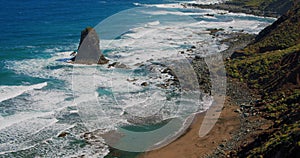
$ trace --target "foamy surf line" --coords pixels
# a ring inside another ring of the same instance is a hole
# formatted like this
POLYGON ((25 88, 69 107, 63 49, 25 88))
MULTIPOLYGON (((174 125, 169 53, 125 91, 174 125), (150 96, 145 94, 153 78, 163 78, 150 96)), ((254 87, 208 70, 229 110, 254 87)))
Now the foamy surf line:
POLYGON ((0 102, 14 98, 28 91, 42 89, 42 88, 47 86, 47 82, 43 82, 43 83, 27 86, 1 86, 0 89, 1 87, 0 94, 0 102))
MULTIPOLYGON (((152 16, 175 15, 178 17, 189 16, 205 17, 203 21, 196 21, 189 23, 183 22, 181 23, 176 21, 166 24, 164 20, 154 19, 149 22, 138 27, 132 27, 130 33, 125 34, 119 39, 114 41, 108 48, 113 50, 119 47, 115 52, 108 54, 112 61, 116 60, 125 64, 133 68, 138 68, 139 63, 145 64, 150 64, 149 60, 160 62, 166 58, 170 60, 178 57, 177 50, 185 50, 185 45, 196 45, 200 41, 206 41, 210 39, 209 32, 205 30, 216 26, 224 28, 224 32, 232 32, 232 27, 237 30, 244 30, 246 26, 254 26, 253 28, 244 31, 254 32, 259 31, 258 23, 256 19, 252 21, 238 19, 229 21, 218 21, 219 16, 243 16, 238 14, 217 15, 220 11, 212 10, 206 10, 199 12, 195 11, 189 12, 160 11, 154 9, 161 8, 183 8, 179 3, 177 5, 173 4, 161 4, 151 7, 152 11, 142 13, 152 16), (204 16, 209 13, 215 14, 214 21, 206 21, 210 16, 206 17, 204 16), (243 25, 246 21, 254 25, 243 25), (122 51, 122 48, 127 48, 131 51, 122 51), (167 50, 160 50, 165 47, 167 50), (121 57, 117 60, 116 56, 121 57)), ((87 96, 89 97, 77 96, 82 101, 88 101, 93 99, 103 97, 105 102, 113 110, 105 112, 111 117, 101 117, 100 123, 102 128, 109 129, 118 125, 128 124, 127 117, 124 113, 128 111, 143 116, 151 114, 149 109, 158 109, 161 105, 158 101, 162 102, 165 98, 165 93, 151 93, 157 90, 147 91, 147 93, 153 94, 153 100, 149 100, 147 106, 147 111, 136 111, 142 108, 137 106, 131 106, 143 101, 143 96, 137 93, 127 94, 128 84, 132 84, 129 89, 134 92, 143 91, 143 87, 139 86, 145 81, 155 83, 147 86, 151 88, 156 88, 153 84, 163 82, 164 78, 160 79, 152 79, 150 80, 143 76, 139 78, 138 74, 134 77, 138 78, 135 85, 126 80, 128 77, 128 73, 119 72, 116 70, 113 74, 108 68, 102 67, 100 68, 96 65, 70 65, 65 63, 53 62, 58 58, 67 56, 72 52, 63 52, 54 54, 50 59, 25 60, 21 62, 11 62, 12 67, 17 73, 24 74, 35 77, 57 79, 71 83, 66 84, 64 88, 71 85, 73 80, 70 76, 77 78, 75 86, 79 90, 85 91, 87 78, 94 82, 91 88, 104 87, 102 91, 109 89, 119 92, 114 95, 124 104, 120 105, 112 106, 110 101, 114 99, 109 100, 109 95, 102 95, 98 92, 87 96), (111 80, 111 76, 116 77, 111 80), (114 81, 112 85, 108 83, 114 81)), ((2 87, 0 87, 0 102, 13 98, 28 92, 34 94, 31 99, 35 101, 35 98, 40 101, 34 106, 35 109, 51 111, 57 109, 51 113, 34 115, 34 119, 38 120, 40 116, 63 113, 64 109, 66 113, 74 115, 81 112, 77 108, 69 112, 60 106, 69 105, 64 99, 69 96, 63 95, 65 91, 60 95, 49 95, 49 93, 42 91, 32 91, 47 86, 47 82, 35 85, 27 86, 7 86, 6 91, 11 93, 3 92, 7 97, 2 96, 2 87)), ((17 129, 16 125, 21 124, 17 119, 20 115, 24 120, 24 112, 19 115, 8 117, 0 118, 7 122, 0 127, 5 130, 8 126, 12 129, 17 129)), ((173 104, 170 102, 167 107, 170 107, 169 114, 162 115, 164 120, 176 117, 178 114, 176 109, 171 109, 173 104)), ((79 150, 75 149, 71 155, 79 155, 91 151, 90 147, 79 150)), ((213 53, 217 50, 218 43, 211 42, 208 49, 213 53)), ((204 100, 203 107, 200 112, 206 111, 211 104, 209 100, 204 100)), ((54 138, 53 140, 58 142, 53 144, 59 146, 63 143, 54 138)), ((69 152, 65 151, 53 151, 52 154, 60 153, 69 152)), ((102 40, 100 44, 110 43, 110 41, 102 40)), ((62 129, 54 134, 55 135, 67 130, 62 129)), ((107 155, 106 148, 105 151, 101 151, 102 155, 107 155)), ((32 114, 28 114, 26 119, 31 119, 32 114)), ((49 129, 51 137, 54 130, 49 129)), ((193 100, 185 100, 185 102, 192 102, 193 100)), ((79 134, 71 131, 70 134, 79 134)), ((157 144, 164 143, 166 139, 157 144)), ((188 111, 189 107, 185 106, 186 110, 188 111)), ((22 132, 16 131, 16 135, 22 132)), ((159 69, 158 73, 164 69, 159 69)), ((183 129, 178 130, 183 132, 183 129)), ((183 124, 185 126, 186 120, 183 124)), ((54 157, 53 155, 48 157, 54 157)))
POLYGON ((188 3, 186 4, 200 4, 207 5, 223 3, 229 0, 197 0, 195 1, 180 1, 180 3, 176 3, 162 4, 145 4, 137 3, 133 3, 133 5, 138 6, 149 7, 166 8, 184 8, 186 7, 182 4, 188 3))

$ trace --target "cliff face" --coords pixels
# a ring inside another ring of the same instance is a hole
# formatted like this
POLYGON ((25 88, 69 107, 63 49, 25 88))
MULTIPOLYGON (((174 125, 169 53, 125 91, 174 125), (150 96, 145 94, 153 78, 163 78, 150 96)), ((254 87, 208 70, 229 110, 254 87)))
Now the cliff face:
POLYGON ((266 28, 262 31, 260 33, 257 37, 255 43, 252 47, 253 48, 259 48, 258 52, 270 51, 272 50, 285 49, 295 45, 299 43, 300 35, 299 28, 300 30, 300 13, 299 6, 295 5, 292 9, 282 16, 274 23, 270 26, 266 28))
POLYGON ((96 32, 93 28, 89 27, 86 27, 81 33, 81 37, 78 50, 78 53, 75 60, 75 63, 82 64, 104 64, 108 63, 108 60, 105 58, 100 49, 99 42, 99 38, 96 32))
POLYGON ((205 8, 216 9, 227 10, 231 12, 236 12, 240 13, 241 12, 249 14, 257 15, 262 16, 268 16, 277 17, 287 12, 293 5, 293 0, 229 0, 219 4, 206 5, 194 3, 186 3, 182 5, 186 6, 195 7, 205 8))
POLYGON ((297 2, 290 10, 271 25, 266 28, 259 33, 254 42, 243 49, 235 52, 232 56, 233 60, 228 68, 229 74, 234 77, 242 78, 246 79, 250 87, 259 88, 264 91, 273 91, 278 89, 289 83, 296 85, 299 85, 299 66, 300 38, 300 6, 297 2))
POLYGON ((247 8, 253 10, 262 10, 266 12, 275 12, 281 14, 281 15, 287 12, 293 4, 293 0, 232 0, 225 3, 231 4, 235 4, 244 6, 244 8, 247 8))
POLYGON ((271 126, 256 137, 254 142, 246 145, 238 153, 238 157, 256 157, 260 156, 267 157, 300 157, 300 74, 300 8, 299 1, 297 0, 291 9, 270 26, 261 31, 254 42, 243 49, 234 53, 231 60, 227 62, 227 69, 228 75, 246 82, 251 87, 258 90, 262 96, 261 100, 257 101, 255 105, 260 111, 263 117, 274 123, 271 126))

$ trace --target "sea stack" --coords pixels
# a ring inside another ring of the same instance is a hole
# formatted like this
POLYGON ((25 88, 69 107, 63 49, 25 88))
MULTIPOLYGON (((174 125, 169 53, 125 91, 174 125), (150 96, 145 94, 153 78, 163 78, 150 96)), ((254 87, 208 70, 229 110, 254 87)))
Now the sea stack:
POLYGON ((100 49, 100 41, 98 36, 94 28, 90 27, 86 27, 81 33, 81 37, 78 49, 78 52, 74 62, 78 64, 104 64, 108 63, 109 60, 106 59, 102 53, 100 49))

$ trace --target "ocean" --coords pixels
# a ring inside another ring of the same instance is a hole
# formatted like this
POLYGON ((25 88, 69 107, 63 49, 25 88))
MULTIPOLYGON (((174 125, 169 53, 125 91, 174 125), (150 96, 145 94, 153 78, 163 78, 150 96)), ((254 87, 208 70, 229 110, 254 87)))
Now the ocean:
POLYGON ((219 1, 198 0, 193 2, 174 0, 113 0, 109 1, 79 0, 75 2, 54 0, 50 1, 29 0, 25 1, 18 0, 14 1, 1 1, 0 20, 1 24, 0 49, 0 157, 74 157, 82 155, 89 157, 103 157, 109 153, 109 146, 125 151, 136 152, 142 152, 163 146, 177 138, 188 124, 190 115, 207 110, 212 103, 213 97, 203 92, 193 91, 199 88, 195 79, 189 79, 193 86, 187 92, 184 87, 190 87, 182 73, 187 73, 195 78, 194 72, 190 66, 189 61, 197 55, 204 56, 219 53, 227 48, 226 44, 220 42, 233 32, 241 32, 255 34, 273 22, 274 18, 259 17, 240 13, 230 13, 226 11, 194 8, 186 8, 181 3, 210 3, 219 1), (81 31, 88 26, 94 27, 100 38, 100 48, 110 63, 119 62, 123 64, 123 68, 110 68, 106 65, 77 65, 55 61, 61 58, 68 57, 70 53, 78 48, 81 31), (181 85, 173 83, 174 76, 169 73, 161 73, 171 67, 175 69, 181 85), (214 36, 209 33, 208 29, 216 29, 222 30, 214 36), (119 136, 117 144, 111 136, 119 136), (67 136, 59 137, 64 131, 67 136), (184 63, 175 63, 178 59, 184 63), (190 48, 198 48, 192 52, 190 48))

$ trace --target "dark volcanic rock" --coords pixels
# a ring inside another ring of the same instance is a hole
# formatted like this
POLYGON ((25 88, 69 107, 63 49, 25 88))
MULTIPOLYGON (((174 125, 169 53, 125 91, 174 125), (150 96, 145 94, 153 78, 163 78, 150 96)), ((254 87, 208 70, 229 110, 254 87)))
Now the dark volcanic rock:
MULTIPOLYGON (((181 4, 185 7, 192 7, 201 8, 214 9, 227 10, 230 12, 240 13, 240 12, 262 16, 268 16, 277 17, 287 12, 289 9, 293 4, 293 0, 263 0, 259 1, 255 0, 229 0, 222 3, 205 5, 207 4, 187 3, 186 3, 181 4)), ((210 14, 206 15, 209 16, 210 14)))
POLYGON ((76 55, 75 63, 82 64, 104 64, 108 63, 108 60, 105 58, 100 49, 99 42, 99 38, 96 32, 93 28, 89 27, 87 27, 81 32, 81 36, 77 57, 76 55))
POLYGON ((71 133, 68 132, 63 132, 59 134, 58 137, 60 138, 65 137, 71 133))
POLYGON ((108 67, 109 68, 113 67, 117 68, 126 69, 130 69, 128 66, 122 63, 118 62, 116 62, 109 64, 108 67))
POLYGON ((147 82, 143 82, 142 84, 141 82, 141 86, 148 86, 148 83, 147 82))
POLYGON ((262 157, 278 157, 283 158, 300 157, 299 143, 300 139, 300 119, 299 115, 300 99, 300 35, 299 31, 300 25, 300 0, 294 0, 294 6, 288 12, 271 25, 260 32, 255 41, 246 47, 242 52, 246 55, 232 59, 233 62, 229 62, 228 67, 228 74, 243 81, 246 81, 249 86, 257 91, 261 98, 250 104, 245 104, 241 106, 244 118, 250 118, 253 116, 262 116, 254 122, 248 119, 248 124, 256 124, 265 119, 260 126, 247 128, 242 124, 243 132, 250 135, 245 138, 237 137, 235 144, 241 144, 236 147, 236 155, 231 157, 257 157, 258 155, 262 157), (244 142, 250 138, 255 140, 248 143, 244 142))

